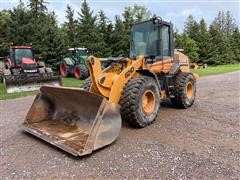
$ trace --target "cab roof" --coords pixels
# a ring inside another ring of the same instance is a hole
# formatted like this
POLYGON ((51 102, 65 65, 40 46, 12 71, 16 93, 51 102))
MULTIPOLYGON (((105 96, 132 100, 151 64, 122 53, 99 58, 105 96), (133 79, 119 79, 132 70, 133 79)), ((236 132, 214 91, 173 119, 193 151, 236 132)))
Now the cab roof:
POLYGON ((11 48, 16 49, 31 49, 31 47, 29 46, 11 46, 11 48))

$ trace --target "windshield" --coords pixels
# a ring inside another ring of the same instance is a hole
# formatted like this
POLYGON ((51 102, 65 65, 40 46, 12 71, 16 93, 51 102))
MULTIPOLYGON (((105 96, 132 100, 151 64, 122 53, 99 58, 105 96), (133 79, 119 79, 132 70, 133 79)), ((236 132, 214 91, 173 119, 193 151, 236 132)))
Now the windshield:
POLYGON ((139 24, 136 24, 132 26, 132 37, 131 44, 130 57, 132 58, 136 57, 140 55, 147 56, 157 56, 157 50, 158 38, 158 27, 155 25, 150 21, 139 24))
POLYGON ((33 54, 31 49, 15 49, 15 56, 16 64, 21 64, 22 60, 22 58, 28 58, 33 59, 33 54))

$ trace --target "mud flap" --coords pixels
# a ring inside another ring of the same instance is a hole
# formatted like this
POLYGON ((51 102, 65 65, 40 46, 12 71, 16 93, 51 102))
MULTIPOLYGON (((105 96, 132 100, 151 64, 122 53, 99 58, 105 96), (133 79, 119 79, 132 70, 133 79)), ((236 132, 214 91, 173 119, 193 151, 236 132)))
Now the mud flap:
POLYGON ((112 143, 118 136, 121 126, 121 117, 119 111, 119 105, 109 103, 105 97, 82 90, 75 88, 68 88, 48 86, 42 86, 40 92, 36 97, 29 111, 23 124, 24 130, 76 156, 80 156, 91 153, 95 150, 112 143))
POLYGON ((60 86, 62 85, 61 78, 58 76, 51 76, 50 74, 44 73, 46 74, 39 74, 38 76, 34 77, 27 77, 23 75, 8 75, 4 77, 4 82, 7 93, 21 92, 28 91, 32 91, 39 90, 41 86, 47 85, 60 86))

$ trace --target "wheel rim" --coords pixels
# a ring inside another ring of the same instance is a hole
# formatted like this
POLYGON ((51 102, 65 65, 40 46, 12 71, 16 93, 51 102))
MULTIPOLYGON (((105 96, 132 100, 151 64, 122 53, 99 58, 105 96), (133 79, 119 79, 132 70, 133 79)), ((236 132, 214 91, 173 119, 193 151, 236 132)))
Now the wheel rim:
POLYGON ((188 82, 186 86, 186 94, 188 99, 192 99, 193 95, 193 86, 192 82, 188 82))
POLYGON ((142 99, 142 108, 144 113, 148 115, 152 113, 154 111, 156 100, 155 101, 155 96, 153 92, 154 91, 148 90, 143 94, 142 99))
POLYGON ((79 69, 80 68, 76 68, 74 73, 76 78, 79 79, 81 75, 81 73, 79 69))
POLYGON ((66 76, 66 73, 67 69, 65 64, 61 64, 61 68, 60 68, 62 76, 66 76))

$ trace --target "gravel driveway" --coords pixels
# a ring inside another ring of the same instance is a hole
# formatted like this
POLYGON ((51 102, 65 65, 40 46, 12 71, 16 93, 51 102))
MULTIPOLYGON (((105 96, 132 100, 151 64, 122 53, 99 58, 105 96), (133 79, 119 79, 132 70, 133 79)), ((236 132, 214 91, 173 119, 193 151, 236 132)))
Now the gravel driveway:
POLYGON ((165 102, 162 106, 157 119, 155 123, 144 129, 135 129, 130 127, 124 123, 120 134, 115 143, 84 157, 74 157, 55 147, 29 134, 23 132, 19 126, 23 121, 26 114, 32 102, 34 97, 30 96, 12 100, 0 101, 0 111, 1 115, 0 120, 1 143, 0 156, 0 179, 27 179, 31 178, 50 179, 55 179, 106 178, 129 178, 133 179, 138 178, 142 179, 147 178, 170 179, 240 179, 240 72, 236 72, 221 75, 217 75, 200 78, 198 82, 197 93, 197 98, 194 105, 190 108, 186 110, 176 109, 172 108, 170 103, 165 102))

